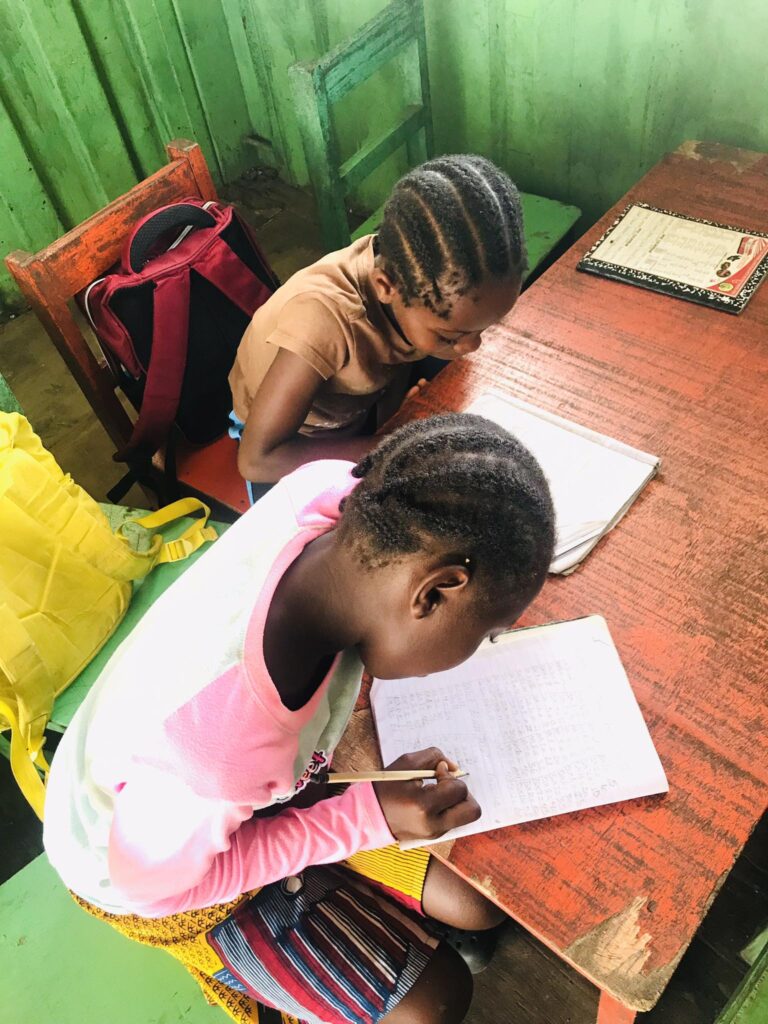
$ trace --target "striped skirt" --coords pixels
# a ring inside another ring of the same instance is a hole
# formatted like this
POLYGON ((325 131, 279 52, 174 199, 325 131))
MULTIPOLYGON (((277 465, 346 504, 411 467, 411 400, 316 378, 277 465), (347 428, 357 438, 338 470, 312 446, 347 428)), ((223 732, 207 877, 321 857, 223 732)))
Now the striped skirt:
POLYGON ((430 855, 425 850, 404 851, 391 847, 356 855, 341 865, 310 867, 300 875, 264 887, 227 905, 153 919, 108 914, 78 899, 83 908, 139 942, 163 947, 182 962, 198 981, 209 1001, 219 1004, 237 1024, 268 1024, 293 1021, 309 1024, 376 1024, 405 996, 421 974, 439 943, 425 929, 421 911, 421 897, 430 855))

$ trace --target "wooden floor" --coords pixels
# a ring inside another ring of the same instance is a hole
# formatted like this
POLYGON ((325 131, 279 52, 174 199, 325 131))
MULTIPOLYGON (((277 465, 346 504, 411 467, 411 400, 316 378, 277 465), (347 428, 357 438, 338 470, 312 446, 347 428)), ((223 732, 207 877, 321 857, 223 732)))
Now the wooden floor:
MULTIPOLYGON (((711 1024, 747 968, 737 954, 768 919, 768 822, 764 819, 731 873, 656 1009, 637 1018, 643 1024, 711 1024)), ((0 367, 25 411, 63 468, 100 500, 123 473, 112 460, 109 441, 35 318, 28 314, 0 326, 0 367)), ((467 1024, 594 1024, 597 1000, 595 989, 514 923, 508 930, 492 966, 476 979, 476 994, 467 1024)), ((267 173, 255 173, 253 177, 230 186, 226 197, 238 203, 250 219, 277 274, 282 279, 321 256, 322 250, 311 201, 306 194, 284 185, 267 173)), ((6 761, 0 757, 0 881, 9 877, 40 852, 40 825, 17 792, 6 761)), ((139 504, 145 500, 140 492, 132 492, 126 500, 139 504)))

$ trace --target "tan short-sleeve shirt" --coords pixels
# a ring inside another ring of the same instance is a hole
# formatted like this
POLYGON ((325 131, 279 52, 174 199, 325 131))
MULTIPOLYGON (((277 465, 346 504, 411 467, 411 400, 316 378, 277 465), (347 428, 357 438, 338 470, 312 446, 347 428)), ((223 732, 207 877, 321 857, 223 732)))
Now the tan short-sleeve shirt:
POLYGON ((394 378, 397 365, 422 358, 420 353, 400 335, 377 299, 369 278, 374 265, 373 236, 366 236, 295 274, 256 312, 243 337, 229 378, 235 414, 245 423, 262 381, 280 348, 288 349, 309 363, 323 380, 301 432, 307 434, 328 430, 352 430, 363 423, 368 412, 394 378))

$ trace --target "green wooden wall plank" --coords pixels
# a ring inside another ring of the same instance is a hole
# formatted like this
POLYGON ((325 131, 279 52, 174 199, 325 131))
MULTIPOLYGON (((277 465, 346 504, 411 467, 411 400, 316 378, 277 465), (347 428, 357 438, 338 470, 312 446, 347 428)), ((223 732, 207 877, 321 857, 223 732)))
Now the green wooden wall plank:
POLYGON ((313 24, 305 3, 326 3, 324 0, 281 0, 265 4, 258 0, 241 0, 245 32, 254 65, 261 71, 266 89, 271 97, 273 127, 279 132, 271 137, 283 156, 286 180, 302 185, 309 182, 301 135, 293 107, 294 99, 287 69, 297 61, 311 60, 319 54, 313 34, 313 24))
POLYGON ((4 52, 0 67, 0 97, 18 134, 22 137, 61 221, 71 225, 103 204, 132 178, 131 165, 86 51, 76 19, 69 4, 34 0, 28 4, 14 4, 12 0, 2 0, 0 7, 0 47, 4 52))
POLYGON ((201 110, 170 0, 133 0, 118 7, 124 27, 126 47, 134 53, 141 74, 144 91, 155 121, 160 125, 165 139, 184 136, 194 138, 203 148, 213 174, 220 178, 221 171, 205 120, 201 110))
POLYGON ((80 24, 82 34, 106 96, 114 119, 131 157, 136 180, 147 175, 159 167, 165 160, 164 145, 169 139, 170 128, 158 108, 150 88, 141 74, 141 62, 136 59, 136 45, 118 5, 111 3, 95 3, 90 0, 74 0, 73 5, 80 24))
MULTIPOLYGON (((187 0, 25 0, 0 0, 0 138, 4 163, 0 216, 0 256, 17 247, 36 250, 165 163, 164 143, 177 136, 192 137, 201 143, 215 177, 236 178, 254 159, 242 139, 254 131, 253 120, 263 96, 247 96, 233 52, 231 22, 224 17, 223 4, 238 0, 206 0, 205 5, 187 0), (20 220, 19 207, 29 211, 20 220)), ((0 308, 16 308, 19 298, 4 267, 0 269, 0 308)), ((237 38, 241 54, 247 51, 242 23, 237 38)))
MULTIPOLYGON (((0 153, 2 157, 2 184, 0 188, 0 257, 17 248, 34 250, 39 237, 56 237, 63 228, 19 136, 4 110, 0 105, 0 153)), ((21 300, 4 263, 0 262, 0 315, 16 311, 20 306, 21 300)))
POLYGON ((201 116, 205 123, 222 179, 230 180, 240 175, 252 158, 243 143, 243 138, 253 130, 236 63, 234 62, 228 28, 220 0, 210 0, 202 5, 183 0, 171 0, 201 116))
MULTIPOLYGON (((418 85, 419 98, 422 104, 426 109, 431 109, 431 90, 428 53, 426 37, 426 26, 423 6, 416 15, 417 27, 418 85)), ((412 142, 407 153, 411 165, 421 162, 434 155, 434 128, 432 119, 428 118, 425 124, 422 148, 414 147, 412 142)))
POLYGON ((222 14, 227 27, 232 55, 239 78, 244 101, 247 110, 250 133, 258 135, 271 141, 277 152, 278 159, 284 161, 283 147, 279 135, 279 126, 276 120, 272 95, 269 89, 260 48, 259 36, 255 33, 255 19, 248 19, 243 0, 221 0, 222 14))
POLYGON ((338 161, 334 139, 329 126, 329 111, 324 92, 318 85, 317 80, 320 76, 301 64, 292 69, 296 110, 303 136, 307 158, 315 168, 315 185, 318 198, 317 209, 324 240, 331 250, 342 248, 349 240, 346 228, 345 204, 338 172, 338 161))
MULTIPOLYGON (((491 85, 489 71, 489 34, 487 28, 487 0, 468 0, 458 5, 449 0, 442 3, 425 1, 425 11, 436 153, 476 152, 487 156, 494 137, 504 131, 504 127, 498 124, 492 129, 489 114, 491 85)), ((494 88, 507 87, 494 82, 494 88)))

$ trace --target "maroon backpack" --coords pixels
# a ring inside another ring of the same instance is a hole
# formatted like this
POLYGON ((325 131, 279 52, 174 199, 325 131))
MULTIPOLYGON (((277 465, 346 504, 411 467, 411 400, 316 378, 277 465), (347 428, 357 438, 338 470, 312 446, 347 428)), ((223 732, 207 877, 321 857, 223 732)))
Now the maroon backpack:
POLYGON ((193 198, 160 208, 139 221, 127 240, 120 263, 113 272, 89 285, 82 301, 105 355, 138 415, 129 444, 114 457, 131 465, 147 464, 154 453, 167 442, 173 424, 191 444, 207 445, 226 431, 232 404, 228 378, 240 340, 255 310, 273 293, 279 283, 246 224, 232 207, 193 198))

